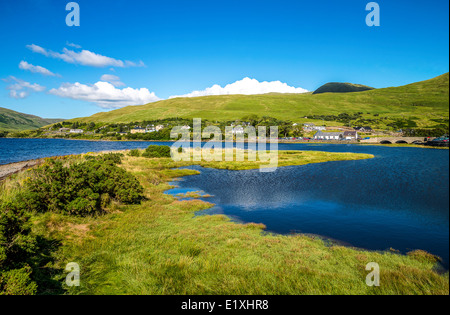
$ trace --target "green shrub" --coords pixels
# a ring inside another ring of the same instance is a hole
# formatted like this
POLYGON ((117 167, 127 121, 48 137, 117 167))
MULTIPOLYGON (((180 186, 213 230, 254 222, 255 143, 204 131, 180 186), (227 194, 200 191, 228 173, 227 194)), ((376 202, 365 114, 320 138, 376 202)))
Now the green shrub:
POLYGON ((20 265, 16 265, 16 262, 22 262, 27 260, 34 251, 36 245, 35 238, 30 235, 31 230, 31 226, 29 222, 29 216, 15 204, 12 203, 0 204, 0 269, 6 270, 10 268, 23 267, 20 265))
POLYGON ((145 151, 142 156, 144 157, 151 158, 170 158, 171 156, 171 147, 167 146, 150 145, 145 151))
POLYGON ((106 161, 111 161, 115 164, 120 164, 122 163, 122 159, 124 156, 124 154, 118 153, 108 153, 106 154, 105 154, 97 156, 86 156, 85 159, 87 160, 106 161))
POLYGON ((115 163, 116 164, 120 164, 122 163, 122 159, 124 156, 124 154, 118 153, 108 153, 110 154, 105 154, 99 157, 104 161, 111 161, 115 163))
POLYGON ((134 176, 115 164, 120 161, 121 155, 109 155, 91 158, 84 162, 64 167, 60 161, 52 160, 34 171, 33 180, 26 181, 24 191, 21 197, 21 208, 38 212, 54 212, 73 215, 84 216, 101 213, 109 204, 112 199, 125 204, 139 204, 143 198, 143 188, 134 176))
POLYGON ((140 151, 138 149, 135 149, 131 150, 128 154, 129 156, 136 157, 140 157, 140 151))
POLYGON ((7 271, 0 271, 0 295, 35 295, 37 291, 37 284, 31 280, 31 276, 32 270, 28 265, 20 269, 15 269, 7 271))
POLYGON ((30 234, 31 230, 31 226, 29 222, 29 217, 13 203, 4 203, 0 205, 0 295, 27 295, 36 294, 37 284, 31 280, 31 269, 26 263, 35 253, 37 246, 36 238, 30 234))

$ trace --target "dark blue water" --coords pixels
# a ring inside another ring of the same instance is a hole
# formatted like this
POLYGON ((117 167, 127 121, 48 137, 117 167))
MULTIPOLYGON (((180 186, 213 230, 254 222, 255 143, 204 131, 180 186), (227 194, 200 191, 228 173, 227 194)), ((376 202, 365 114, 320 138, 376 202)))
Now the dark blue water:
MULTIPOLYGON (((349 145, 279 144, 279 150, 310 150, 334 152, 349 152, 374 154, 375 158, 370 160, 333 162, 280 168, 275 173, 261 173, 257 170, 233 171, 196 168, 202 171, 200 175, 184 177, 178 184, 180 188, 170 193, 201 190, 215 197, 206 199, 218 205, 205 213, 227 215, 238 221, 264 223, 270 231, 278 233, 304 233, 320 235, 343 242, 348 245, 374 250, 396 249, 405 252, 416 249, 422 249, 442 257, 447 268, 449 259, 449 150, 349 145)), ((0 139, 0 165, 20 161, 44 157, 123 149, 144 148, 151 144, 172 144, 165 142, 110 142, 37 139, 0 139)))
POLYGON ((269 231, 283 234, 296 233, 316 234, 340 241, 347 245, 374 250, 384 250, 393 248, 404 253, 417 249, 422 249, 439 256, 444 260, 443 265, 448 268, 449 252, 449 150, 348 145, 331 145, 279 144, 281 149, 368 153, 375 155, 375 159, 358 161, 345 161, 279 168, 275 173, 261 173, 257 170, 239 171, 216 170, 192 167, 201 171, 200 175, 186 177, 178 183, 179 187, 175 192, 192 191, 202 191, 215 196, 206 200, 218 205, 203 213, 212 214, 224 214, 240 222, 251 222, 264 223, 269 231))

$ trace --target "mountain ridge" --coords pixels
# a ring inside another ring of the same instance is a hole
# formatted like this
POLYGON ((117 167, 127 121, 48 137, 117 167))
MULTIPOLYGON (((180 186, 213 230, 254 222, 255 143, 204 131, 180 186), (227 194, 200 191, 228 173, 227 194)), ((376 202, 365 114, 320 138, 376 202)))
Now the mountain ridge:
POLYGON ((335 82, 331 82, 323 85, 314 91, 313 94, 332 93, 342 93, 361 92, 369 90, 374 90, 375 88, 360 84, 347 83, 335 82))
POLYGON ((0 130, 7 131, 18 131, 31 130, 36 129, 59 122, 64 121, 63 119, 43 118, 33 115, 23 113, 12 110, 6 108, 0 107, 0 130))

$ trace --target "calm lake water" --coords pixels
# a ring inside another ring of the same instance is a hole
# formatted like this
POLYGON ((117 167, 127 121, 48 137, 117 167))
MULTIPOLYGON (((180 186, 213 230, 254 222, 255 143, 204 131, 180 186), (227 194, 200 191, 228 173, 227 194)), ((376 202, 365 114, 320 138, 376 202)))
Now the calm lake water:
POLYGON ((23 161, 40 158, 76 154, 81 154, 93 152, 134 149, 138 148, 141 149, 146 148, 151 144, 166 144, 171 145, 171 142, 142 142, 138 141, 134 142, 102 141, 86 141, 55 139, 8 139, 0 138, 0 165, 23 161))
MULTIPOLYGON (((214 196, 205 200, 215 203, 215 207, 201 214, 224 214, 239 222, 254 222, 266 224, 268 231, 285 234, 294 233, 316 234, 340 241, 347 245, 374 250, 396 249, 405 252, 416 249, 422 249, 444 258, 444 266, 448 269, 449 253, 449 150, 349 145, 279 144, 279 150, 313 150, 318 151, 368 153, 376 156, 373 160, 331 162, 302 166, 283 167, 272 173, 261 173, 257 170, 241 171, 216 170, 192 167, 201 171, 200 175, 185 177, 176 184, 180 187, 168 192, 174 194, 190 191, 203 191, 214 196)), ((43 157, 122 149, 145 148, 150 144, 169 144, 165 142, 106 142, 30 139, 0 139, 0 164, 4 164, 43 157)))

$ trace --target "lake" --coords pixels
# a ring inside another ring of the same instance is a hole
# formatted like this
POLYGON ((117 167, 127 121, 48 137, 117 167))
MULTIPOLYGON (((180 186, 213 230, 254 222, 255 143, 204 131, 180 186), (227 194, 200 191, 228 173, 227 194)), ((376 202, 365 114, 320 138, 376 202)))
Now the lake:
POLYGON ((449 150, 350 145, 334 145, 280 144, 280 150, 315 150, 335 152, 351 152, 375 154, 375 159, 358 161, 343 161, 279 168, 275 173, 261 173, 257 170, 235 171, 209 169, 198 167, 189 167, 201 171, 200 175, 184 177, 181 181, 175 183, 180 187, 168 192, 174 194, 200 190, 215 197, 205 199, 217 205, 213 207, 202 214, 224 214, 236 221, 246 223, 253 222, 266 224, 268 231, 282 234, 299 233, 314 234, 337 240, 343 244, 373 250, 384 250, 392 248, 404 253, 416 249, 422 249, 442 257, 444 267, 448 268, 449 252, 449 150))
MULTIPOLYGON (((447 269, 449 258, 449 150, 354 145, 308 144, 279 144, 279 150, 304 150, 365 153, 376 155, 374 159, 357 161, 344 161, 278 168, 275 173, 261 173, 257 170, 241 171, 216 170, 192 167, 201 171, 200 175, 185 177, 176 184, 180 187, 168 192, 173 194, 190 191, 203 191, 214 197, 204 199, 217 205, 213 208, 200 214, 224 214, 239 222, 254 222, 266 224, 268 231, 282 234, 297 233, 315 234, 339 241, 343 244, 373 250, 382 250, 393 248, 404 253, 416 249, 422 249, 442 257, 447 269)), ((76 141, 56 139, 0 139, 0 165, 37 158, 102 151, 144 148, 151 144, 172 144, 167 142, 132 142, 76 141)))
POLYGON ((129 142, 125 141, 91 141, 56 139, 14 139, 0 138, 0 165, 40 158, 76 154, 83 154, 91 152, 109 151, 135 149, 137 148, 142 149, 147 148, 150 144, 167 145, 171 145, 173 142, 149 142, 133 141, 129 142))

